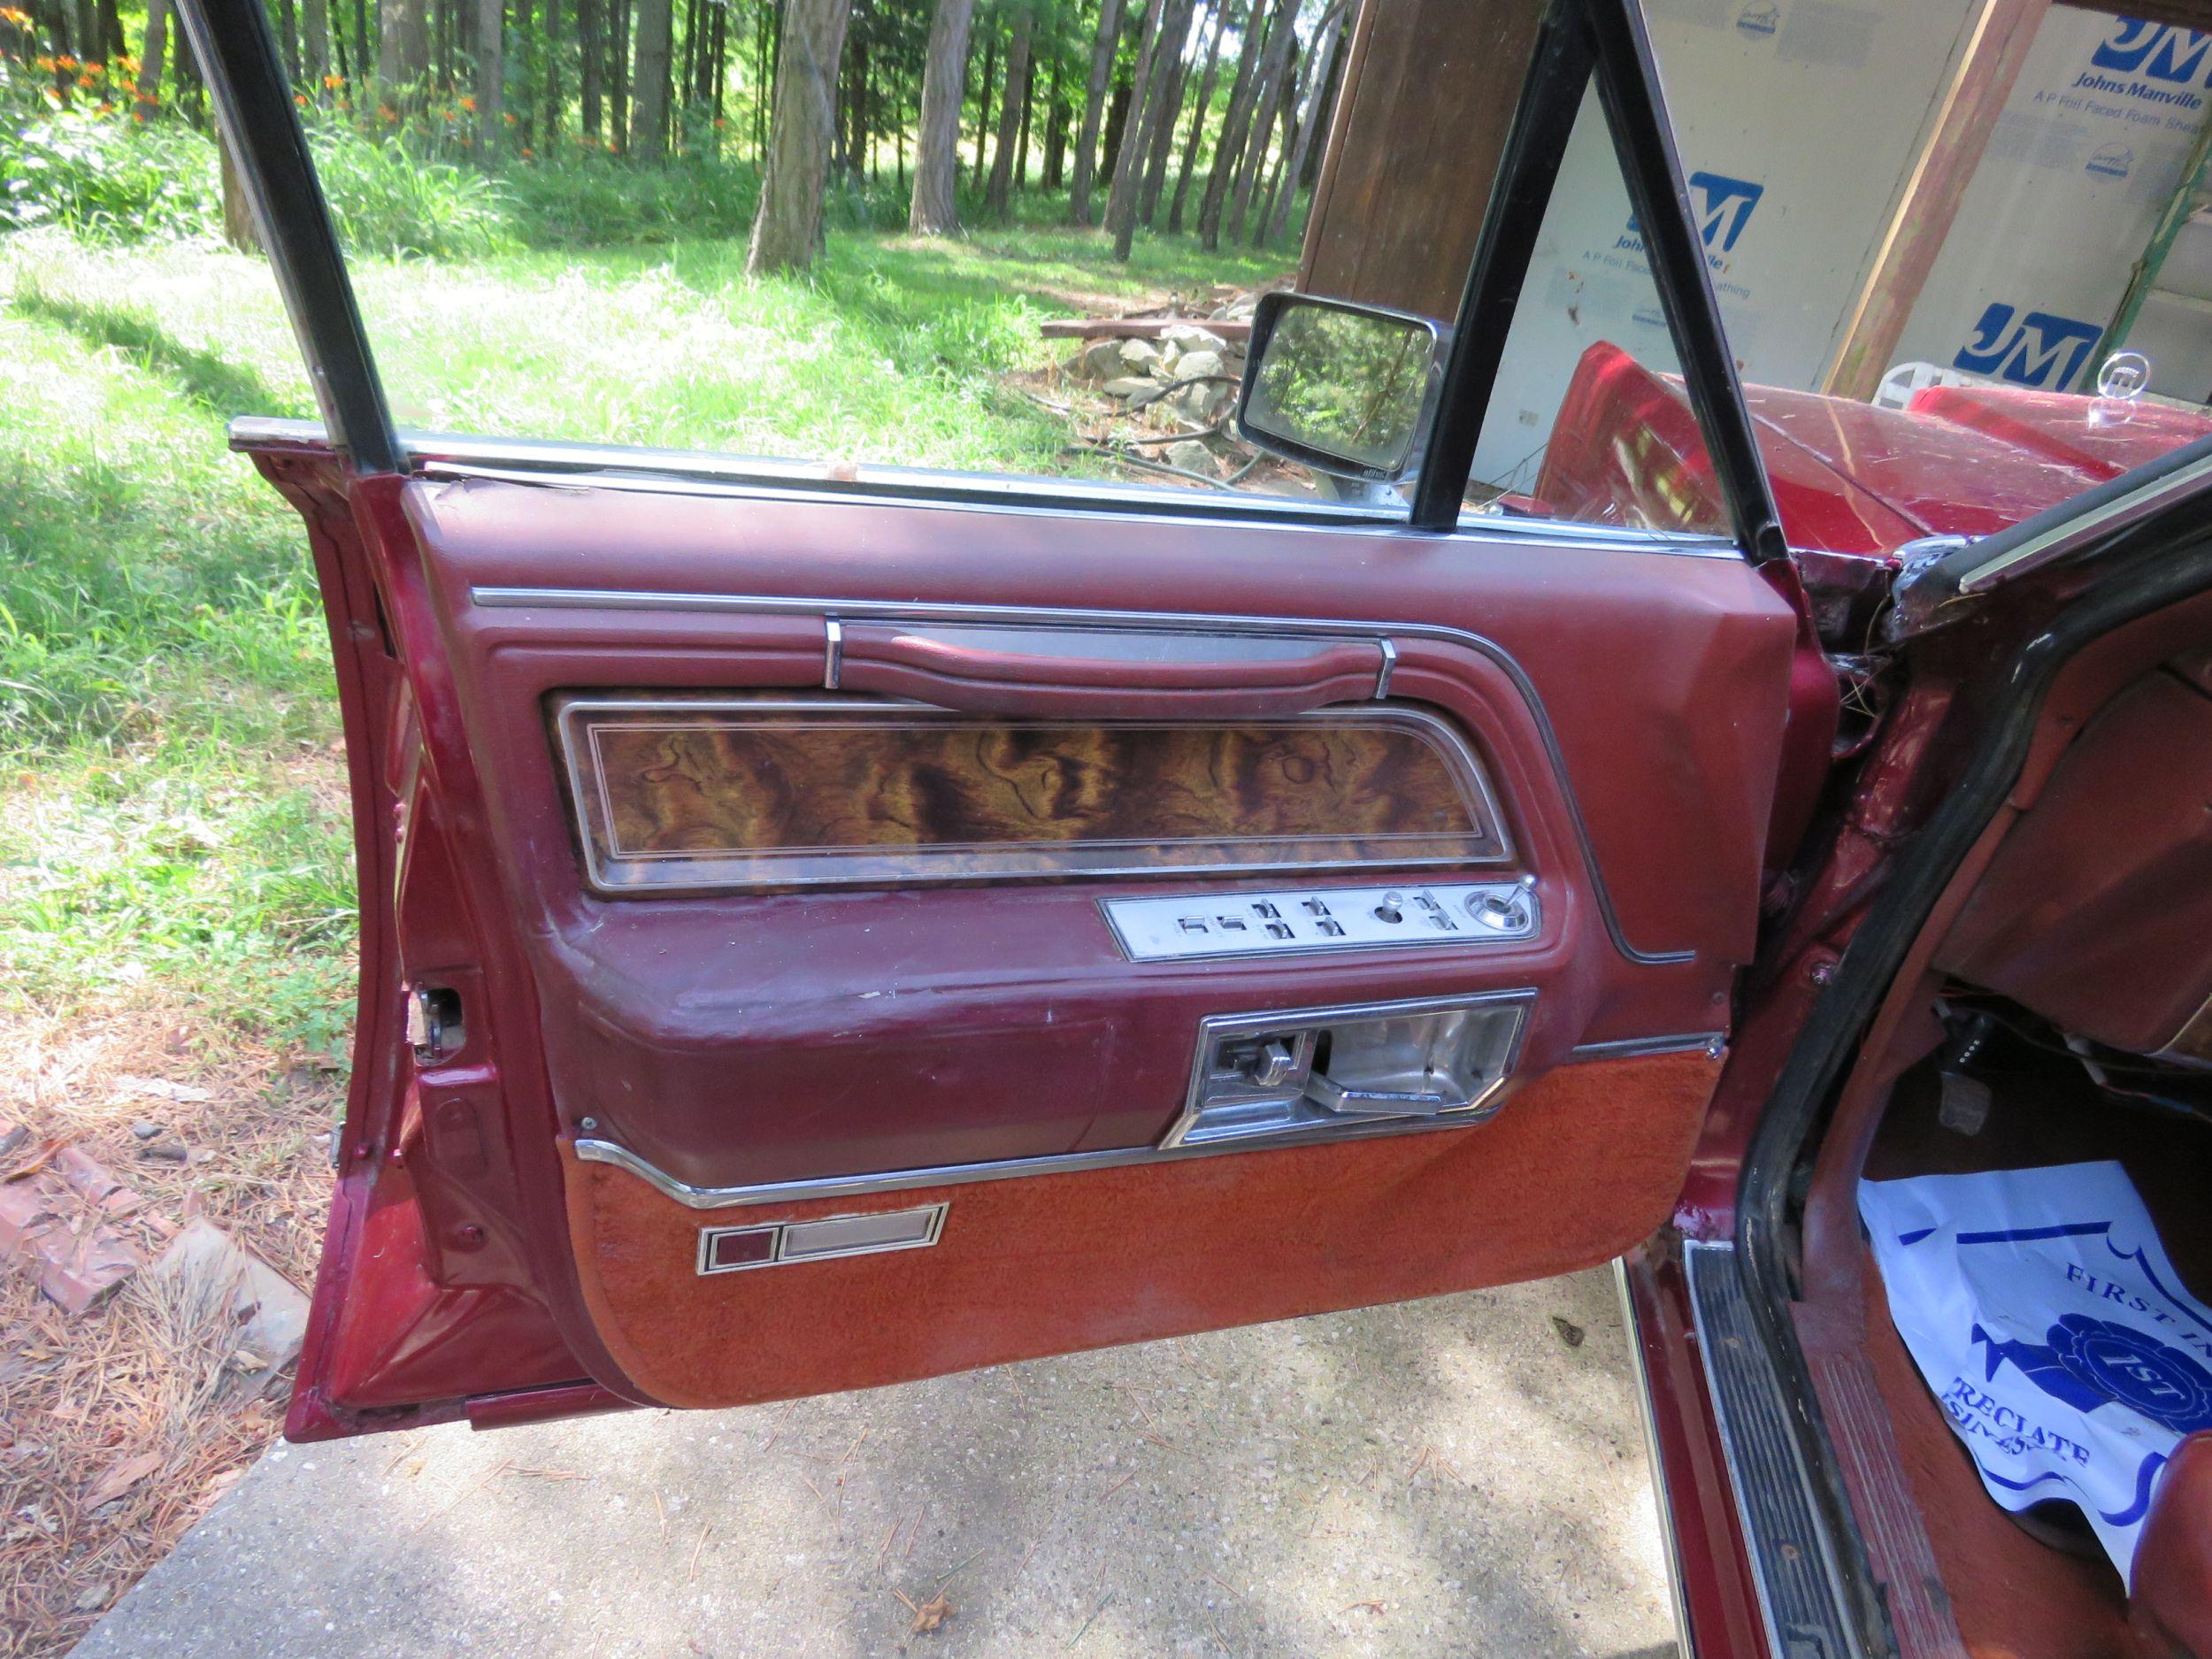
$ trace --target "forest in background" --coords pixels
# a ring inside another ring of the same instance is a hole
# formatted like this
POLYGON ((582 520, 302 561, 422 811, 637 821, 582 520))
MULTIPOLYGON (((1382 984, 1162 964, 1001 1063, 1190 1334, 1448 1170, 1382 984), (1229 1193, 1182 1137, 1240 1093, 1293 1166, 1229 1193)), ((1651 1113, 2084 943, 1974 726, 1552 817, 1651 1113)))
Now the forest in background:
MULTIPOLYGON (((576 242, 751 231, 751 270, 804 268, 832 223, 936 234, 1015 220, 1102 226, 1124 260, 1137 233, 1192 234, 1206 248, 1281 245, 1321 159, 1352 0, 264 0, 343 228, 362 252, 465 252, 485 182, 507 196, 510 224, 526 241, 576 242)), ((121 240, 200 229, 227 197, 227 233, 242 244, 250 229, 213 168, 206 95, 168 0, 34 0, 0 9, 0 226, 58 221, 80 233, 121 240)))

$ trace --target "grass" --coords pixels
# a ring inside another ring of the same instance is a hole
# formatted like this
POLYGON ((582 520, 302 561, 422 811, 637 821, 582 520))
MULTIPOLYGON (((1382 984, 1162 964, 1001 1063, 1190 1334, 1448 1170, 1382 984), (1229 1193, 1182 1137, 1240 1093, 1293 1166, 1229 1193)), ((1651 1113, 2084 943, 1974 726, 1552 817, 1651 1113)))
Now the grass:
MULTIPOLYGON (((148 1001, 191 1006, 212 1033, 325 1048, 343 1033, 353 929, 348 820, 325 634, 298 521, 222 439, 233 414, 311 414, 310 391, 265 264, 204 243, 88 242, 47 227, 0 239, 0 1005, 47 1012, 148 1001)), ((1141 240, 1128 266, 1114 265, 1096 234, 1024 224, 946 242, 845 231, 807 278, 749 281, 741 237, 361 262, 355 279, 399 419, 427 427, 992 471, 1067 471, 1064 424, 1012 390, 1001 377, 1048 362, 1040 319, 1224 282, 1248 285, 1279 274, 1286 256, 1209 255, 1186 240, 1141 240)))

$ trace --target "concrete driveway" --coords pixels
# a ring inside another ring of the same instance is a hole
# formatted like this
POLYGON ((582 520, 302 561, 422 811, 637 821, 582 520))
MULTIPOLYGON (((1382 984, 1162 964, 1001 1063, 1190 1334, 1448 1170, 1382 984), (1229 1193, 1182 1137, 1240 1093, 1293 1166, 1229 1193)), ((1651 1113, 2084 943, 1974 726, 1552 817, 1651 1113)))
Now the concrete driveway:
POLYGON ((475 1652, 541 1659, 870 1655, 1671 1655, 1675 1634, 1624 1333, 1609 1272, 1048 1361, 865 1394, 711 1414, 644 1413, 478 1435, 462 1427, 272 1451, 76 1648, 77 1658, 414 1659, 475 1652))

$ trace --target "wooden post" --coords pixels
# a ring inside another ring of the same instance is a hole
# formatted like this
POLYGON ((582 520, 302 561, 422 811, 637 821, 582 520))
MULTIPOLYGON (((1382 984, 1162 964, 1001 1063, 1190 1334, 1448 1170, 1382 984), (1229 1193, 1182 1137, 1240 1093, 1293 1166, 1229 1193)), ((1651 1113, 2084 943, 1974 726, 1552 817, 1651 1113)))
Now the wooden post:
POLYGON ((1984 0, 1925 144, 1914 166, 1821 388, 1829 394, 1859 399, 1870 398, 1891 363, 1907 324, 1956 217, 1961 202, 2052 0, 1984 0))

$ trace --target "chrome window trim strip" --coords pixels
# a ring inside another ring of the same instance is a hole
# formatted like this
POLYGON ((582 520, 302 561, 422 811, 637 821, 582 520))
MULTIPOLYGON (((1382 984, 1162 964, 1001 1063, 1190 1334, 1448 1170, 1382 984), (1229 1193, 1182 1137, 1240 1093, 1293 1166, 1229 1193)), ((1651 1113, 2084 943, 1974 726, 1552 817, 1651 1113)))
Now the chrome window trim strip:
MULTIPOLYGON (((1494 1112, 1470 1120, 1463 1113, 1448 1119, 1383 1119, 1265 1141, 1235 1141, 1169 1148, 1148 1145, 858 1174, 710 1187, 683 1182, 621 1145, 601 1138, 579 1135, 571 1144, 577 1159, 623 1169, 678 1203, 695 1210, 749 1207, 1087 1171, 1194 1157, 1253 1154, 1347 1141, 1480 1126, 1494 1112)), ((1709 1047, 1712 1033, 1638 1040, 1640 1048, 1611 1042, 1572 1050, 1570 1064, 1685 1051, 1709 1047)))
POLYGON ((472 587, 471 603, 483 609, 595 610, 830 616, 913 621, 979 619, 1079 628, 1140 628, 1164 632, 1310 634, 1371 638, 1408 637, 1429 639, 1475 650, 1493 662, 1511 679, 1535 721, 1589 875, 1593 896, 1610 941, 1620 956, 1640 965, 1667 965, 1695 960, 1694 950, 1645 951, 1627 941, 1607 885, 1555 732, 1534 682, 1510 653, 1486 637, 1450 625, 1221 614, 1069 609, 1010 604, 930 603, 642 590, 492 586, 472 587))
POLYGON ((1955 589, 1962 596, 1980 594, 2011 578, 2055 563, 2101 537, 2122 530, 2194 495, 2212 480, 2212 455, 2147 482, 2141 488, 2075 517, 1970 567, 1956 578, 1955 589))
MULTIPOLYGON (((1363 871, 1378 868, 1479 867, 1512 863, 1514 840, 1482 761, 1453 724, 1423 708, 1346 703, 1293 715, 1267 717, 1265 723, 1313 721, 1412 726, 1443 750, 1443 760, 1483 835, 1497 849, 1488 853, 1391 858, 1287 860, 1258 853, 1221 863, 1138 864, 1078 870, 942 872, 900 876, 901 885, 953 886, 1035 880, 1171 880, 1273 872, 1363 871)), ((555 725, 574 814, 580 821, 588 791, 611 832, 614 815, 590 718, 608 714, 890 715, 922 719, 988 722, 1012 718, 974 715, 888 699, 674 697, 659 699, 578 695, 561 705, 555 725)), ((588 884, 595 895, 611 899, 663 900, 683 894, 762 892, 793 887, 820 890, 884 884, 882 874, 702 878, 696 884, 641 885, 614 879, 588 822, 574 822, 588 884)), ((1144 718, 1087 720, 1057 715, 1024 723, 1050 726, 1208 726, 1220 723, 1203 719, 1144 718)), ((680 862, 701 853, 618 855, 617 863, 680 862)), ((1438 840, 1394 833, 1294 838, 1385 842, 1392 839, 1438 840)), ((1275 837, 1219 838, 1225 843, 1262 849, 1275 837)), ((883 849, 879 856, 925 856, 935 849, 883 849)), ((793 858, 849 849, 787 849, 793 858)), ((701 852, 740 856, 741 849, 710 849, 701 852)))
MULTIPOLYGON (((823 462, 722 455, 703 451, 403 429, 396 434, 401 458, 425 477, 723 495, 810 499, 988 512, 1052 511, 1062 514, 1187 525, 1193 518, 1308 526, 1324 529, 1409 530, 1407 514, 1379 515, 1372 506, 1226 491, 1205 493, 1111 480, 1022 476, 872 465, 851 481, 830 478, 823 462)), ((1528 541, 1742 561, 1732 540, 1707 534, 1637 529, 1547 518, 1464 515, 1452 533, 1418 532, 1425 541, 1488 534, 1528 541)), ((322 422, 288 418, 239 417, 227 425, 232 448, 318 449, 328 443, 322 422)))

